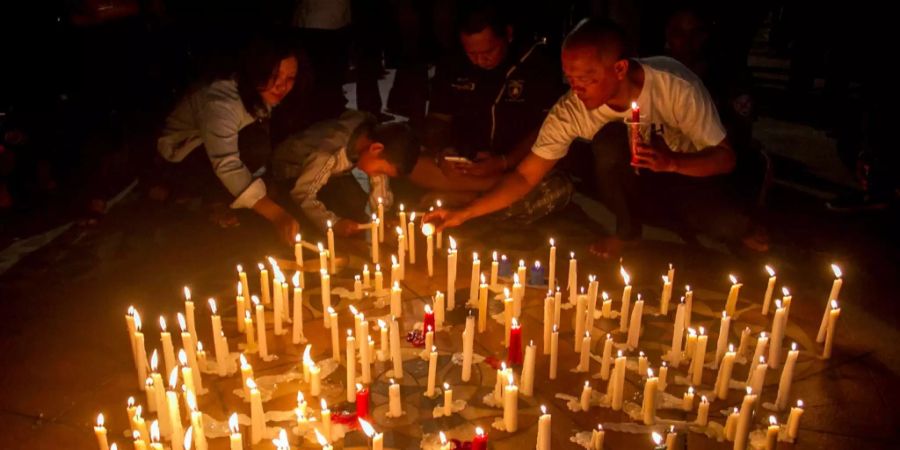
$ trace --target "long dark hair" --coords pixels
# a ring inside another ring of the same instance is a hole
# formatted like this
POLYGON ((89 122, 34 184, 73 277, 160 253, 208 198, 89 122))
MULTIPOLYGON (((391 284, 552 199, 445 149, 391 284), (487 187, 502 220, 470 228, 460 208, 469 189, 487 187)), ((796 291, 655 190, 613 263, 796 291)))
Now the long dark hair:
POLYGON ((298 55, 288 40, 279 34, 273 34, 252 39, 240 54, 237 68, 234 74, 240 97, 245 108, 251 115, 257 118, 268 117, 269 111, 259 93, 259 89, 266 86, 273 77, 277 75, 281 61, 292 56, 299 59, 298 55))

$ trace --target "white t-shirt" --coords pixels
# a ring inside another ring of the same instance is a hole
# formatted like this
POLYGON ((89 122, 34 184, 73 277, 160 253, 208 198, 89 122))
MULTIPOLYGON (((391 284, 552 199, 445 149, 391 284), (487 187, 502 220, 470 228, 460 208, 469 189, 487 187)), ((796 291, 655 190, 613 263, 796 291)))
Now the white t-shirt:
MULTIPOLYGON (((650 57, 636 60, 644 70, 644 85, 637 100, 641 113, 641 121, 649 124, 662 125, 664 140, 674 152, 695 152, 718 144, 727 136, 711 96, 698 77, 679 61, 669 57, 650 57)), ((531 152, 545 159, 556 160, 566 156, 571 142, 578 138, 590 140, 607 123, 629 119, 632 111, 616 112, 606 105, 589 111, 580 99, 570 90, 557 101, 544 121, 531 152)))

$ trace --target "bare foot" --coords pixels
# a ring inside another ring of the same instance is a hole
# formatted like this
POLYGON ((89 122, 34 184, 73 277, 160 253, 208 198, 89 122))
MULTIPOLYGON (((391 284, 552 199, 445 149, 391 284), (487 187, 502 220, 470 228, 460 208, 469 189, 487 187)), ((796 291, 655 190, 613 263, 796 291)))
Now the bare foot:
POLYGON ((589 246, 589 251, 593 254, 604 259, 619 259, 624 248, 628 245, 630 241, 625 241, 614 236, 608 236, 601 239, 589 246))

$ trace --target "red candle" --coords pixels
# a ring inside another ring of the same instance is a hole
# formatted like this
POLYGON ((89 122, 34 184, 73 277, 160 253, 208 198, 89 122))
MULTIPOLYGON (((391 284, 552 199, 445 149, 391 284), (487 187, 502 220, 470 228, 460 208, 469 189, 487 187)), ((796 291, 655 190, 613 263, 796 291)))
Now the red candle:
POLYGON ((369 404, 370 392, 368 388, 364 387, 360 384, 357 384, 356 401, 357 417, 363 419, 368 419, 369 415, 369 404))
POLYGON ((509 365, 522 365, 522 345, 521 328, 517 320, 513 318, 510 330, 510 334, 508 354, 508 361, 509 365))
POLYGON ((431 330, 435 330, 435 321, 434 314, 430 305, 425 305, 424 317, 423 324, 423 329, 426 333, 429 329, 431 330))
POLYGON ((640 109, 637 103, 638 102, 633 101, 631 104, 631 121, 636 123, 641 121, 640 120, 640 109))
POLYGON ((487 450, 487 444, 488 440, 482 428, 477 427, 475 431, 475 435, 472 442, 471 450, 487 450))

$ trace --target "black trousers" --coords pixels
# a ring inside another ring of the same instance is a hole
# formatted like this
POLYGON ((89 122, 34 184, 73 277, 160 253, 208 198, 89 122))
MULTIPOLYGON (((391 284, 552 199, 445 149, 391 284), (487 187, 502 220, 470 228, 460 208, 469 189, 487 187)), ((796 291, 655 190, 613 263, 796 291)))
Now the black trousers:
POLYGON ((361 223, 368 223, 371 218, 366 212, 366 207, 368 202, 369 196, 351 173, 348 173, 330 177, 327 183, 318 191, 318 199, 331 211, 343 218, 349 219, 361 223))
POLYGON ((642 169, 638 175, 630 164, 631 155, 628 140, 628 130, 623 122, 607 124, 594 137, 590 146, 591 163, 580 165, 588 168, 588 173, 582 172, 583 188, 612 211, 616 218, 616 236, 626 240, 639 238, 644 223, 666 227, 682 233, 704 234, 723 241, 733 242, 744 236, 749 230, 749 202, 739 195, 729 176, 695 177, 669 173, 657 173, 642 169))

